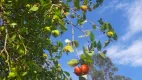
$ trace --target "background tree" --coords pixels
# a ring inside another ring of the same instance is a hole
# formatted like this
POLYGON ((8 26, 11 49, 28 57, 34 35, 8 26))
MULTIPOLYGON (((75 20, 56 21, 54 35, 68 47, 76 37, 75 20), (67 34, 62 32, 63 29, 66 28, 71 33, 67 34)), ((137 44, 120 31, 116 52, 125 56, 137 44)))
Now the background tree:
MULTIPOLYGON (((68 62, 68 65, 73 66, 77 66, 79 63, 80 65, 84 64, 90 67, 91 67, 94 62, 94 49, 98 49, 96 54, 100 56, 104 59, 106 59, 106 55, 102 53, 102 45, 100 41, 96 41, 94 36, 93 31, 98 30, 105 34, 108 38, 108 40, 106 40, 105 45, 106 46, 113 40, 117 40, 117 36, 114 30, 108 22, 103 22, 101 18, 99 21, 100 25, 97 25, 86 18, 86 12, 90 10, 90 12, 98 7, 102 4, 103 0, 94 0, 96 1, 90 0, 1 0, 0 3, 0 59, 0 80, 14 80, 12 79, 21 80, 39 80, 37 79, 44 80, 66 80, 70 79, 69 74, 68 72, 62 70, 58 61, 61 57, 63 52, 68 54, 74 51, 76 51, 77 54, 79 59, 73 59, 68 62), (86 37, 90 36, 89 44, 88 47, 83 47, 83 55, 79 56, 77 51, 78 43, 79 42, 74 39, 74 28, 75 28, 79 30, 83 33, 83 35, 79 37, 86 37), (68 25, 72 25, 72 40, 66 40, 66 43, 63 42, 57 39, 68 30, 68 25), (90 30, 85 30, 87 31, 82 30, 80 26, 82 26, 86 21, 90 23, 92 25, 92 29, 90 30), (76 18, 73 22, 71 18, 76 18), (49 51, 46 53, 43 51, 45 50, 49 51), (75 22, 77 23, 72 23, 75 22)), ((85 75, 89 73, 87 72, 85 73, 81 73, 79 76, 85 75)), ((95 64, 102 65, 98 63, 97 63, 95 64)), ((99 66, 100 68, 103 66, 99 66)), ((115 77, 116 78, 120 76, 115 77)), ((97 74, 99 73, 98 71, 97 74)), ((92 76, 94 75, 93 73, 92 76)))

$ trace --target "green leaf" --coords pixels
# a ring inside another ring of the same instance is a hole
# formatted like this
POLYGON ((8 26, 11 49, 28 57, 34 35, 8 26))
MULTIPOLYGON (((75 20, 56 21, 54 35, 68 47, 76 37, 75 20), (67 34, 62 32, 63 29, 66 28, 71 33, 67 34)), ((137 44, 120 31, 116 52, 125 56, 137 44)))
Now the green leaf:
POLYGON ((94 55, 94 51, 91 51, 87 54, 91 57, 94 55))
POLYGON ((18 23, 11 23, 10 26, 12 26, 14 29, 17 24, 18 23))
POLYGON ((42 6, 44 4, 44 0, 39 0, 42 6))
POLYGON ((53 18, 54 19, 60 19, 58 15, 54 15, 53 18))
POLYGON ((62 25, 59 27, 62 32, 68 31, 66 30, 68 29, 64 26, 62 25))
POLYGON ((28 73, 26 72, 24 72, 23 71, 22 76, 24 76, 28 73))
POLYGON ((58 48, 59 47, 63 48, 63 45, 61 41, 57 41, 56 43, 58 48))
POLYGON ((81 54, 80 57, 81 60, 87 59, 86 58, 85 54, 81 54))
POLYGON ((97 9, 95 8, 99 7, 99 4, 97 3, 93 5, 93 9, 97 9))
POLYGON ((18 75, 17 74, 16 72, 15 72, 9 72, 8 78, 13 78, 18 75))
POLYGON ((82 76, 79 76, 79 80, 86 80, 88 79, 82 76))
POLYGON ((101 25, 101 30, 104 31, 106 30, 106 24, 104 22, 102 26, 101 25))
POLYGON ((68 72, 64 71, 64 73, 66 76, 70 76, 70 74, 68 72))
POLYGON ((96 0, 96 3, 100 5, 102 4, 104 0, 96 0))
POLYGON ((104 46, 105 48, 110 42, 110 40, 106 40, 104 46))
POLYGON ((97 21, 102 25, 105 23, 101 20, 103 19, 101 17, 100 20, 97 21))
POLYGON ((82 4, 87 5, 88 4, 88 0, 84 0, 84 3, 82 4))
POLYGON ((83 45, 83 53, 86 54, 89 52, 83 45))
POLYGON ((71 18, 75 18, 75 14, 73 12, 70 16, 71 18))
POLYGON ((11 38, 11 39, 13 42, 16 38, 16 34, 13 34, 11 38))
POLYGON ((104 59, 106 58, 105 54, 101 53, 98 54, 104 59))
POLYGON ((92 26, 94 30, 96 29, 96 25, 95 24, 93 25, 92 26))
POLYGON ((78 19, 77 24, 80 25, 84 24, 86 21, 87 20, 82 19, 78 19))
POLYGON ((81 8, 80 7, 80 0, 75 0, 73 1, 74 3, 74 7, 77 9, 81 8))
POLYGON ((75 59, 71 59, 71 60, 67 62, 68 65, 72 67, 73 67, 79 64, 79 61, 75 59))
POLYGON ((66 0, 66 2, 71 2, 73 0, 66 0))
POLYGON ((79 46, 78 40, 77 42, 76 40, 72 42, 72 46, 73 44, 73 42, 76 48, 79 46))
POLYGON ((11 68, 12 73, 13 72, 16 72, 16 68, 11 68))
POLYGON ((86 20, 86 12, 83 11, 82 14, 83 12, 83 18, 82 16, 83 20, 86 20))
POLYGON ((107 27, 108 31, 112 31, 113 30, 111 24, 107 22, 106 25, 106 29, 107 27))
POLYGON ((5 27, 4 26, 0 26, 0 31, 4 31, 5 27))
POLYGON ((90 40, 93 41, 94 41, 94 37, 95 39, 93 32, 91 32, 90 35, 90 40))
POLYGON ((119 39, 118 38, 116 33, 114 31, 113 38, 115 40, 119 39))
POLYGON ((92 41, 91 45, 92 43, 95 48, 97 46, 96 41, 92 41))
POLYGON ((38 9, 39 8, 35 5, 31 7, 29 11, 37 11, 38 9))
POLYGON ((94 50, 94 49, 96 46, 96 41, 92 41, 91 44, 90 48, 88 49, 90 50, 94 50))
POLYGON ((97 44, 97 49, 100 51, 102 47, 101 44, 100 40, 97 44))
POLYGON ((20 47, 18 50, 18 53, 21 55, 23 55, 25 51, 24 52, 24 48, 20 47))
POLYGON ((86 32, 86 36, 89 36, 91 33, 88 29, 86 32))

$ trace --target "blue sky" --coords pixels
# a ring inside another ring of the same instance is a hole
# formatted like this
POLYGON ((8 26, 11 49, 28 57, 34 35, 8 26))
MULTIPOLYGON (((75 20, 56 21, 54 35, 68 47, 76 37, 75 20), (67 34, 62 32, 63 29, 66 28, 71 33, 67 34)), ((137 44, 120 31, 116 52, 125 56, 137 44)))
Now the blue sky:
MULTIPOLYGON (((94 11, 92 12, 88 12, 87 14, 87 18, 92 21, 98 24, 97 21, 99 18, 103 18, 103 20, 111 23, 114 29, 118 35, 118 41, 115 41, 108 46, 107 49, 108 50, 107 54, 111 59, 116 66, 117 66, 119 70, 117 73, 118 74, 123 75, 129 77, 133 80, 141 80, 142 76, 141 77, 142 71, 142 35, 141 37, 142 31, 142 24, 141 26, 142 20, 142 0, 104 0, 104 1, 103 5, 94 11)), ((73 58, 77 59, 78 58, 76 54, 77 53, 71 53, 67 56, 66 54, 63 55, 61 60, 58 61, 61 63, 61 67, 66 71, 70 72, 71 76, 74 80, 78 80, 77 77, 78 76, 75 76, 73 72, 73 68, 69 67, 66 63, 68 63, 66 62, 73 58)), ((79 30, 75 29, 75 40, 79 40, 80 44, 81 45, 87 45, 87 42, 85 38, 84 39, 76 37, 82 34, 79 30)), ((63 42, 66 38, 71 40, 71 26, 68 25, 69 31, 61 38, 60 38, 63 42)), ((98 35, 94 37, 98 40, 100 40, 101 38, 102 41, 106 39, 105 35, 98 31, 94 32, 94 34, 98 35)), ((82 29, 91 29, 91 25, 87 23, 85 23, 82 29)), ((78 48, 78 52, 80 53, 82 52, 81 47, 78 48)))

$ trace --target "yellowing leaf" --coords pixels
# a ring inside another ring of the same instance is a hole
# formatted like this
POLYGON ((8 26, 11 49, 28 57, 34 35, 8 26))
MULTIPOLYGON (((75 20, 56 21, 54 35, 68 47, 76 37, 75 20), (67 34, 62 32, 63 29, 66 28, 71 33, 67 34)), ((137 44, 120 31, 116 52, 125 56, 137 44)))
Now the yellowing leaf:
POLYGON ((72 67, 76 66, 77 64, 78 66, 79 61, 75 59, 71 59, 71 60, 67 62, 68 65, 72 67))
POLYGON ((105 54, 101 53, 98 54, 104 59, 106 58, 105 54))
POLYGON ((66 52, 74 52, 73 48, 71 47, 73 46, 68 45, 64 47, 63 51, 66 52))

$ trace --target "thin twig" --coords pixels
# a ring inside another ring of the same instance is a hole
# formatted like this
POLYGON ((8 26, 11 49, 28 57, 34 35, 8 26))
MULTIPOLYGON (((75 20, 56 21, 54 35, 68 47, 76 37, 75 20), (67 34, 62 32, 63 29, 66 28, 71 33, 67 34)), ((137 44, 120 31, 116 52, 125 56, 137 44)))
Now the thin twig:
POLYGON ((73 46, 75 49, 77 55, 79 59, 80 59, 78 51, 76 48, 74 41, 74 26, 70 19, 66 16, 66 17, 70 23, 72 27, 72 38, 73 46))
MULTIPOLYGON (((98 30, 101 31, 103 31, 97 26, 100 26, 93 23, 93 22, 87 19, 85 20, 87 21, 93 25, 95 25, 98 30)), ((75 11, 73 10, 75 9, 71 9, 74 13, 82 17, 84 16, 82 16, 78 13, 75 11)))
POLYGON ((4 51, 4 50, 3 48, 0 52, 0 56, 4 51))
POLYGON ((10 71, 10 67, 9 58, 9 54, 6 48, 7 46, 8 33, 8 30, 6 26, 5 27, 5 33, 6 33, 4 46, 4 50, 7 56, 7 61, 9 62, 7 62, 9 67, 9 71, 10 71))

